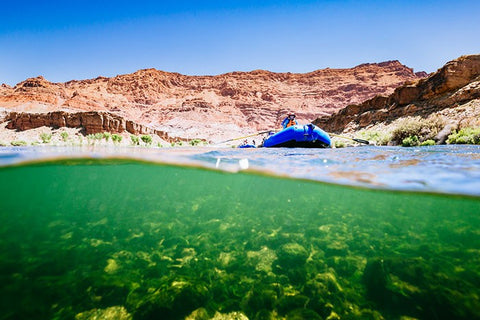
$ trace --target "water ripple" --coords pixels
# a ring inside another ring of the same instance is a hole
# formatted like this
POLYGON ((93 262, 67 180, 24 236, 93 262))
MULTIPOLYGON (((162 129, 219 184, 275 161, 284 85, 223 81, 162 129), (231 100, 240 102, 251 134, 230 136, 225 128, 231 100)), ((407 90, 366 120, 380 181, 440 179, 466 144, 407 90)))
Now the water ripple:
POLYGON ((8 165, 28 161, 54 158, 83 157, 102 158, 119 157, 171 163, 182 165, 197 165, 231 171, 237 171, 249 168, 258 171, 297 178, 373 188, 383 188, 399 190, 447 193, 480 196, 480 146, 435 146, 412 148, 364 146, 353 148, 331 149, 238 149, 205 147, 201 148, 166 148, 162 149, 118 148, 31 147, 27 148, 12 147, 0 148, 0 166, 8 165))

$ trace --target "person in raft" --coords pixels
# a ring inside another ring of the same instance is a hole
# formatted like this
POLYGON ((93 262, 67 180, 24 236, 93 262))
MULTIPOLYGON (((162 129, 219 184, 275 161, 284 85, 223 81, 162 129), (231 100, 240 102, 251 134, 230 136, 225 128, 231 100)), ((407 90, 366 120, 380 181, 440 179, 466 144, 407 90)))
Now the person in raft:
POLYGON ((288 114, 286 118, 282 121, 282 126, 284 129, 294 125, 298 125, 298 123, 295 118, 296 117, 295 114, 291 113, 292 114, 288 114))

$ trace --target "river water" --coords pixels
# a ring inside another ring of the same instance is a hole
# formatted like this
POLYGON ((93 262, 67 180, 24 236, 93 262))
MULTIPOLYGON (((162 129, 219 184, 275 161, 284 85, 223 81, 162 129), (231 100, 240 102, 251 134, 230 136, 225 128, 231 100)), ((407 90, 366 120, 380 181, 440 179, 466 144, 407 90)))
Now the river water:
POLYGON ((96 316, 124 319, 208 319, 219 313, 234 318, 240 312, 250 319, 393 319, 403 317, 423 319, 480 319, 480 148, 476 146, 439 146, 415 148, 365 147, 338 149, 266 149, 188 148, 145 149, 137 148, 0 148, 0 297, 1 319, 92 319, 96 316))

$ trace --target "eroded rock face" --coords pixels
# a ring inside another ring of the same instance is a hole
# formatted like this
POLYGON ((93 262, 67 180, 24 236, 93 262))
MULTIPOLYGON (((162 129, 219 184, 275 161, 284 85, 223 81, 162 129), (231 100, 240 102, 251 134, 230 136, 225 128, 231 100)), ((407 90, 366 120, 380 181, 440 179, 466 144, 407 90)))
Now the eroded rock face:
POLYGON ((249 72, 235 72, 214 76, 189 76, 150 69, 140 70, 134 73, 110 78, 100 77, 93 79, 60 83, 52 83, 41 77, 28 79, 13 87, 5 86, 0 87, 0 106, 11 111, 45 113, 62 110, 68 112, 90 111, 107 112, 176 136, 191 138, 229 137, 262 130, 279 128, 286 113, 294 110, 300 122, 309 122, 321 115, 328 115, 350 104, 356 104, 380 94, 386 95, 392 93, 395 88, 407 81, 413 82, 419 78, 411 69, 395 60, 376 64, 365 64, 349 69, 325 69, 303 74, 277 73, 261 70, 249 72))
POLYGON ((110 113, 93 111, 89 112, 79 112, 73 113, 62 111, 45 113, 23 113, 11 112, 5 119, 7 122, 7 128, 22 131, 41 127, 43 126, 55 128, 67 127, 76 128, 83 128, 85 134, 91 134, 107 132, 114 133, 121 133, 126 132, 137 135, 144 134, 157 135, 167 141, 173 141, 174 139, 170 138, 167 133, 153 129, 149 127, 135 123, 133 121, 124 119, 124 118, 110 113))
MULTIPOLYGON (((335 132, 341 132, 347 129, 356 130, 382 122, 390 122, 401 117, 412 116, 426 116, 430 114, 447 108, 456 107, 460 104, 464 104, 476 99, 480 99, 480 55, 468 55, 449 62, 443 67, 428 77, 399 87, 389 96, 377 96, 362 103, 349 105, 332 115, 322 116, 313 122, 328 131, 335 132)), ((471 117, 478 117, 478 114, 472 114, 471 117)))

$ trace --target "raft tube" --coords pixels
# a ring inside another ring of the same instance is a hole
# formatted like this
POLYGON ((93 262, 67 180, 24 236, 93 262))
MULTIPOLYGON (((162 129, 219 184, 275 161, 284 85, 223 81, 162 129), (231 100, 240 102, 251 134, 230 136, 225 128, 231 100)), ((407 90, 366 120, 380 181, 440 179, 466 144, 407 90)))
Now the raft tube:
POLYGON ((244 144, 237 146, 237 148, 256 148, 256 146, 252 144, 244 144))
POLYGON ((296 125, 288 127, 266 138, 263 143, 263 147, 276 147, 299 148, 326 148, 331 147, 331 139, 327 133, 318 127, 312 124, 305 125, 296 125))

